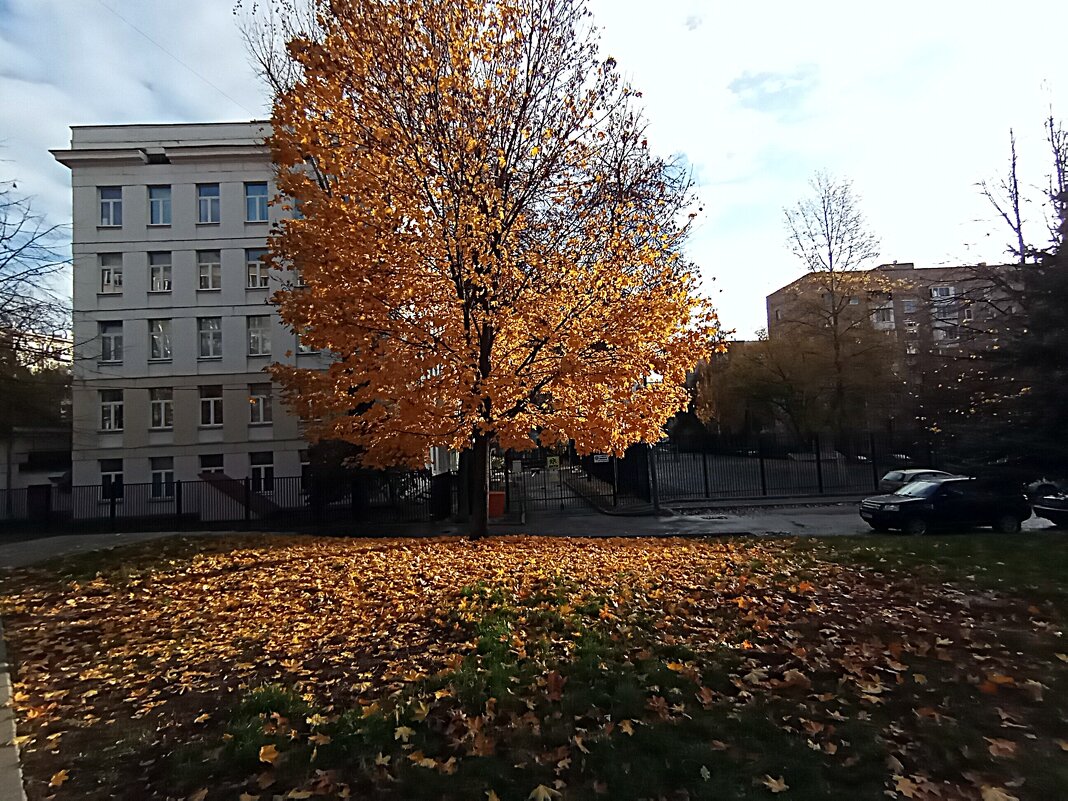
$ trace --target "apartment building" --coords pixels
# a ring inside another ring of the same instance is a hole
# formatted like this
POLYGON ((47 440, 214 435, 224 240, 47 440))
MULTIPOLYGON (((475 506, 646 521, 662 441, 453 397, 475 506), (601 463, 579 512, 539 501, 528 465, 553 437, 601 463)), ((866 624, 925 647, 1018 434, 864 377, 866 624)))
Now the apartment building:
POLYGON ((873 329, 885 333, 896 342, 901 364, 907 365, 923 354, 940 354, 948 357, 954 352, 969 352, 990 346, 989 332, 998 320, 1014 314, 1013 290, 1018 288, 1018 265, 975 265, 917 268, 914 263, 893 262, 853 275, 850 297, 830 298, 826 277, 817 273, 806 275, 766 296, 769 337, 789 335, 791 328, 806 318, 823 316, 816 312, 824 304, 839 303, 844 317, 869 318, 873 329))
POLYGON ((325 357, 302 348, 295 334, 282 324, 269 300, 274 291, 294 280, 294 274, 268 270, 263 262, 267 235, 281 211, 268 203, 275 191, 272 166, 264 140, 269 130, 265 122, 73 127, 70 148, 50 152, 71 171, 73 202, 73 485, 151 484, 155 493, 165 498, 174 482, 209 474, 252 479, 254 491, 268 491, 275 477, 299 476, 308 451, 296 418, 287 414, 264 368, 275 362, 322 367, 325 357))

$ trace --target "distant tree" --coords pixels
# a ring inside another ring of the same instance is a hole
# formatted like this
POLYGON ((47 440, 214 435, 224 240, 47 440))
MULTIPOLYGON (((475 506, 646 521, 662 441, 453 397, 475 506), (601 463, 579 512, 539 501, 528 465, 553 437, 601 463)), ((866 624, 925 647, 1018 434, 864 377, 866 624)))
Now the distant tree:
POLYGON ((301 218, 285 220, 271 242, 274 264, 299 266, 305 283, 276 295, 281 317, 307 341, 336 357, 325 372, 275 365, 287 401, 307 423, 309 436, 353 442, 366 465, 423 464, 432 445, 473 452, 474 536, 485 533, 489 444, 518 449, 573 440, 577 450, 621 453, 630 443, 660 439, 664 422, 689 403, 686 372, 710 353, 715 338, 715 317, 696 293, 697 273, 681 254, 692 217, 691 179, 678 163, 651 155, 636 93, 623 83, 613 59, 602 59, 582 0, 439 0, 322 2, 316 4, 316 29, 288 43, 293 82, 278 81, 271 141, 281 193, 301 204, 301 218))
POLYGON ((898 284, 879 272, 866 269, 879 253, 879 240, 867 224, 851 182, 819 171, 810 181, 811 195, 784 209, 789 247, 809 273, 798 285, 776 329, 792 342, 804 342, 815 360, 825 361, 825 365, 808 367, 822 372, 830 390, 826 405, 828 425, 840 431, 858 420, 857 405, 871 389, 869 378, 874 374, 890 375, 893 353, 888 336, 873 329, 868 300, 876 294, 889 295, 898 284))

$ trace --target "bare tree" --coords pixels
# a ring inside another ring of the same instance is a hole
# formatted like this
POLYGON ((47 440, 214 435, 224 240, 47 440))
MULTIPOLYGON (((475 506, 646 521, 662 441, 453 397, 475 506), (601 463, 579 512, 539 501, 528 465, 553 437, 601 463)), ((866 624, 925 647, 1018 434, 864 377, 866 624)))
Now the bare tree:
POLYGON ((850 362, 870 359, 886 350, 886 339, 872 329, 867 300, 871 293, 892 291, 893 282, 864 268, 879 255, 879 240, 869 227, 860 208, 860 200, 848 179, 839 179, 821 170, 808 182, 813 194, 784 209, 789 248, 802 262, 810 274, 800 283, 783 328, 823 341, 831 357, 831 418, 839 429, 847 420, 850 391, 850 362))
POLYGON ((251 65, 273 97, 292 88, 299 79, 302 69, 299 60, 291 58, 286 50, 291 41, 320 41, 322 29, 316 13, 316 0, 237 0, 234 11, 251 65))
POLYGON ((70 311, 68 300, 55 288, 54 282, 70 262, 60 253, 59 246, 65 230, 64 226, 51 224, 33 210, 30 200, 19 195, 15 182, 0 182, 0 329, 12 347, 32 357, 42 348, 41 343, 65 335, 69 331, 70 311))
POLYGON ((1024 229, 1026 223, 1021 209, 1027 201, 1021 194, 1018 177, 1018 163, 1015 132, 1010 127, 1010 158, 1008 175, 998 178, 994 184, 984 180, 979 183, 981 193, 1012 232, 1014 242, 1008 248, 1008 252, 1012 254, 1016 263, 1023 265, 1027 263, 1029 255, 1024 229))

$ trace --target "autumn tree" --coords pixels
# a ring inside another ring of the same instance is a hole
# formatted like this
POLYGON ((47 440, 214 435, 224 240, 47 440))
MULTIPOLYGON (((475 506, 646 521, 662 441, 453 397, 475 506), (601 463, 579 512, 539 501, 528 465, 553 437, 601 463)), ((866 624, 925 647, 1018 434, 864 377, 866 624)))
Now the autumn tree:
POLYGON ((614 58, 600 58, 596 36, 583 0, 318 0, 313 29, 288 42, 293 84, 278 83, 270 142, 282 194, 300 205, 301 215, 283 222, 270 244, 275 265, 299 268, 303 283, 275 296, 282 318, 309 344, 334 354, 325 372, 276 365, 272 372, 313 438, 333 438, 358 444, 365 465, 423 464, 432 445, 473 453, 474 535, 485 533, 490 443, 515 449, 573 440, 577 450, 622 453, 628 444, 659 439, 664 422, 687 405, 686 372, 712 349, 715 317, 696 291, 697 273, 681 251, 693 216, 690 178, 677 162, 652 155, 637 94, 619 77, 614 58))
POLYGON ((889 338, 872 327, 870 298, 890 295, 897 284, 884 275, 866 268, 879 254, 879 240, 868 226, 851 182, 820 171, 810 180, 811 195, 784 209, 789 249, 803 264, 808 274, 795 284, 776 327, 780 336, 810 345, 825 356, 829 389, 827 422, 840 431, 856 418, 851 405, 873 389, 866 379, 874 373, 889 377, 892 354, 889 338))

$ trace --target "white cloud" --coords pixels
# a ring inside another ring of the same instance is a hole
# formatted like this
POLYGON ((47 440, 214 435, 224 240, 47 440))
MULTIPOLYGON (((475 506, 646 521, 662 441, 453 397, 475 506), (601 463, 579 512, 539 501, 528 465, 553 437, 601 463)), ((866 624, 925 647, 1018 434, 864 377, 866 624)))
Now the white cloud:
MULTIPOLYGON (((605 48, 645 96, 654 148, 685 154, 699 179, 706 211, 695 232, 690 255, 702 266, 725 323, 747 336, 764 324, 764 295, 797 276, 799 268, 785 248, 781 208, 805 195, 810 174, 821 167, 853 179, 873 228, 882 236, 884 257, 923 264, 998 259, 1004 237, 995 225, 977 226, 972 221, 989 214, 972 185, 1004 168, 1010 125, 1018 130, 1023 171, 1029 183, 1039 183, 1044 168, 1041 124, 1050 104, 1068 118, 1068 85, 1054 83, 1061 76, 1059 32, 1068 27, 1068 5, 1026 0, 1011 4, 906 0, 891 6, 824 0, 802 3, 725 4, 699 0, 662 0, 653 6, 633 0, 591 0, 605 48)), ((70 124, 230 120, 264 115, 266 98, 249 65, 227 0, 0 0, 0 92, 6 111, 0 130, 4 174, 38 197, 38 207, 58 221, 69 219, 69 175, 46 151, 67 144, 70 124), (109 5, 158 44, 154 44, 108 10, 109 5)))

